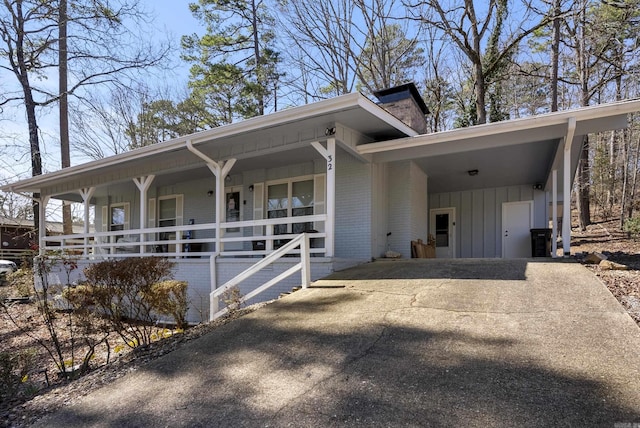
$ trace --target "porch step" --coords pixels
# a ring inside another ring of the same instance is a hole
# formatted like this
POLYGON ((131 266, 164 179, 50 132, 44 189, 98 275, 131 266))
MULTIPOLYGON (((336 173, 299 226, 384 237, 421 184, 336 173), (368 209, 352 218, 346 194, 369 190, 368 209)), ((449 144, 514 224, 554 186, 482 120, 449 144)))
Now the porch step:
POLYGON ((297 286, 292 288, 291 292, 283 292, 279 294, 279 298, 282 298, 288 295, 301 289, 303 287, 297 286))

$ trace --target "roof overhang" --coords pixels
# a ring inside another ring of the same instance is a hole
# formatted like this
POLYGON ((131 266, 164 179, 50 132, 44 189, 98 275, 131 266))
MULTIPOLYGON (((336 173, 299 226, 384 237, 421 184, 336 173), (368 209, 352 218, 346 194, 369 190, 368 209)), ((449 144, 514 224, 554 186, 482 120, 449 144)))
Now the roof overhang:
POLYGON ((269 155, 274 162, 291 162, 315 153, 309 143, 313 141, 326 140, 326 129, 347 129, 350 135, 358 135, 362 142, 379 141, 417 135, 414 130, 361 94, 354 93, 253 118, 163 142, 124 153, 23 180, 0 187, 4 191, 10 191, 18 193, 43 192, 49 195, 70 195, 71 191, 86 187, 97 186, 126 181, 138 176, 185 171, 204 167, 203 160, 188 151, 185 144, 188 140, 200 151, 217 162, 233 158, 243 161, 245 168, 264 164, 269 155))
MULTIPOLYGON (((382 142, 361 145, 357 148, 360 154, 372 156, 374 162, 386 162, 412 160, 422 167, 428 176, 430 193, 434 193, 528 184, 539 184, 550 190, 551 170, 556 169, 561 178, 563 173, 563 148, 570 118, 576 118, 576 128, 571 151, 572 165, 571 178, 573 178, 584 136, 593 133, 626 128, 629 113, 640 111, 640 100, 634 100, 594 106, 493 123, 382 142), (468 174, 477 169, 478 175, 468 174)), ((557 188, 562 191, 561 180, 557 188)))

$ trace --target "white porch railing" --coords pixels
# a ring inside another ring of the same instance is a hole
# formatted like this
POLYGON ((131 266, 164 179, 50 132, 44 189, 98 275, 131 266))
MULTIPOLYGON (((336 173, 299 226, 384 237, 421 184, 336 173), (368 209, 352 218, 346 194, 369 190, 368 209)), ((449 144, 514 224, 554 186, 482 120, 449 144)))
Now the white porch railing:
POLYGON ((285 255, 294 252, 295 248, 300 247, 300 262, 296 264, 284 272, 257 287, 247 294, 239 299, 238 304, 243 303, 275 285, 281 281, 299 271, 301 271, 301 284, 302 288, 307 288, 310 283, 310 253, 309 242, 310 238, 308 233, 302 233, 283 246, 233 278, 220 287, 213 291, 210 295, 210 322, 228 312, 228 306, 220 310, 220 297, 233 287, 238 285, 285 255))
MULTIPOLYGON (((267 255, 298 236, 293 233, 275 234, 276 226, 298 224, 313 224, 315 228, 323 230, 327 215, 316 215, 220 223, 221 236, 216 238, 217 223, 198 224, 102 232, 96 232, 44 237, 40 247, 44 251, 63 251, 74 254, 81 258, 97 259, 104 258, 131 257, 156 255, 166 257, 248 256, 267 255)), ((306 230, 313 248, 309 248, 310 254, 325 254, 324 240, 326 233, 306 230)), ((301 250, 293 250, 292 253, 299 253, 301 250)))

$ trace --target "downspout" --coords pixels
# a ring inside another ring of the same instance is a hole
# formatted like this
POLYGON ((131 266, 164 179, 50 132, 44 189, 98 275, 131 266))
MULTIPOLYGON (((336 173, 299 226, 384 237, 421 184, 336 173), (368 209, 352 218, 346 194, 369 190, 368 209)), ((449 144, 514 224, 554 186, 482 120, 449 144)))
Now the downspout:
POLYGON ((563 210, 562 233, 563 253, 564 257, 570 257, 571 223, 570 211, 571 203, 571 151, 576 128, 576 120, 575 116, 568 119, 567 132, 564 143, 563 159, 564 163, 563 170, 563 210))

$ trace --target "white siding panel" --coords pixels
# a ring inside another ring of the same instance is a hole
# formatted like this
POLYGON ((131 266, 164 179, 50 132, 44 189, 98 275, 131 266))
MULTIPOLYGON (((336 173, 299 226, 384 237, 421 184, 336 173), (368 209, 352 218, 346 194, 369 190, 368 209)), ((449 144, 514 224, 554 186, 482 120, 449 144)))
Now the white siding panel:
POLYGON ((472 196, 471 192, 460 192, 460 206, 459 211, 457 207, 456 212, 459 212, 460 224, 456 229, 456 230, 460 237, 461 246, 458 251, 461 257, 466 258, 472 257, 472 252, 473 244, 472 239, 473 235, 472 196))
POLYGON ((484 192, 481 190, 476 190, 472 192, 472 248, 472 253, 471 257, 483 257, 484 253, 484 246, 483 244, 485 239, 484 218, 484 192))
POLYGON ((496 251, 496 239, 495 235, 496 221, 495 215, 496 207, 495 200, 496 196, 495 189, 486 189, 483 193, 484 202, 483 205, 483 248, 482 257, 487 257, 491 258, 496 257, 500 257, 496 251))
POLYGON ((428 233, 428 201, 427 176, 413 161, 411 164, 411 197, 410 201, 411 207, 411 240, 420 239, 427 243, 428 233))
POLYGON ((371 164, 361 162, 337 146, 336 153, 335 245, 335 256, 337 257, 369 261, 372 257, 370 244, 372 231, 371 226, 372 197, 371 164))
POLYGON ((435 194, 429 196, 430 205, 429 209, 456 207, 456 235, 457 257, 483 257, 490 258, 501 257, 502 251, 502 203, 507 202, 517 202, 523 200, 534 200, 534 227, 547 227, 547 198, 545 192, 534 190, 532 186, 524 185, 435 194))

